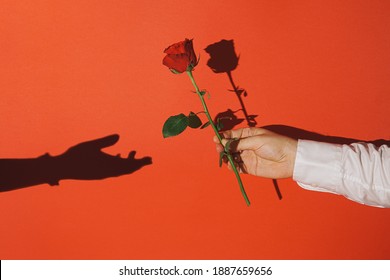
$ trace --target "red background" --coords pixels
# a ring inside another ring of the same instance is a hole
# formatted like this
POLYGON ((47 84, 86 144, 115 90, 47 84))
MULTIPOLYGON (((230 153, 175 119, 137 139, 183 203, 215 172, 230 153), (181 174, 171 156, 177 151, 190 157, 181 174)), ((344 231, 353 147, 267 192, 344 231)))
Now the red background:
POLYGON ((271 180, 246 176, 242 177, 253 205, 247 208, 231 171, 219 168, 211 130, 189 131, 175 138, 163 139, 160 130, 167 117, 181 112, 200 111, 201 106, 186 75, 173 75, 161 64, 164 47, 187 38, 194 38, 194 47, 201 57, 194 74, 200 87, 211 91, 211 99, 207 99, 212 114, 239 106, 235 96, 226 90, 230 88, 226 75, 213 73, 206 65, 208 57, 204 47, 222 39, 233 39, 241 60, 233 75, 236 82, 250 94, 244 101, 250 114, 258 114, 258 125, 283 124, 321 133, 367 140, 383 138, 389 140, 390 5, 387 1, 121 1, 28 1, 2 0, 0 12, 0 117, 1 123, 0 158, 32 158, 47 153, 58 155, 78 143, 118 132, 121 141, 104 152, 125 156, 131 150, 137 150, 139 156, 151 156, 154 163, 130 175, 98 181, 64 180, 58 188, 42 185, 0 194, 1 229, 0 234, 0 259, 345 259, 386 259, 390 257, 390 210, 360 205, 340 196, 303 190, 292 179, 278 180, 284 199, 278 200, 271 180))

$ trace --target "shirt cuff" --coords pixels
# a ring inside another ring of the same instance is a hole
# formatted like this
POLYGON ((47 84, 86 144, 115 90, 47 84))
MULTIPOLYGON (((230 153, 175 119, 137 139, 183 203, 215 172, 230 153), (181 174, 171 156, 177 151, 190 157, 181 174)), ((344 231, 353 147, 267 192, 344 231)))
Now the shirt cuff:
POLYGON ((337 193, 337 189, 341 183, 342 174, 341 170, 342 146, 337 144, 333 144, 300 139, 298 142, 297 152, 294 167, 293 178, 302 188, 310 190, 334 193, 337 193))

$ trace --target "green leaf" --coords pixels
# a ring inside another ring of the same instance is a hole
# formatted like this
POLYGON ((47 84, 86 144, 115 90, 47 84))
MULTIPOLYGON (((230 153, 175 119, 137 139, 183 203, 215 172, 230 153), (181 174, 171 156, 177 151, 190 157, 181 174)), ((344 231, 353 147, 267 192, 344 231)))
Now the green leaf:
POLYGON ((190 112, 188 118, 188 122, 189 120, 188 126, 195 129, 195 128, 199 128, 202 124, 202 123, 201 119, 195 114, 196 113, 190 112))
POLYGON ((210 125, 210 122, 209 121, 207 122, 201 126, 201 129, 203 129, 210 125))
POLYGON ((162 130, 164 139, 165 138, 170 137, 178 135, 184 131, 187 128, 189 121, 187 116, 183 114, 179 114, 179 115, 172 116, 167 119, 163 126, 163 130, 162 130))
POLYGON ((202 96, 206 94, 206 91, 201 91, 199 92, 202 96))

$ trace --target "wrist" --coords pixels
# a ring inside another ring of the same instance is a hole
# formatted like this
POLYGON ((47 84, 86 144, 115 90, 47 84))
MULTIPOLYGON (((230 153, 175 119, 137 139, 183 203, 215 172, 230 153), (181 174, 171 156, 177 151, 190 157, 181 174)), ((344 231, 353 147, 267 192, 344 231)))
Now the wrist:
POLYGON ((290 139, 290 141, 288 141, 288 164, 289 162, 288 171, 288 177, 293 177, 297 152, 298 141, 294 139, 290 139))
POLYGON ((45 183, 47 183, 51 186, 55 186, 59 185, 60 175, 60 169, 58 157, 54 157, 47 153, 37 158, 37 166, 39 166, 40 171, 42 174, 43 179, 44 178, 45 183))

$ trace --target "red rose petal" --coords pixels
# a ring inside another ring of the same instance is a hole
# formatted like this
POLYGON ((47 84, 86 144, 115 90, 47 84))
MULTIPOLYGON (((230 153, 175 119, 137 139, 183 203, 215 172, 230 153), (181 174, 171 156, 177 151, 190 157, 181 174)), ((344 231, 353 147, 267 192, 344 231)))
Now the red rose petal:
POLYGON ((185 44, 186 41, 183 41, 176 43, 170 46, 164 50, 164 53, 171 54, 181 54, 186 53, 185 44))
POLYGON ((171 69, 173 69, 178 72, 181 73, 185 72, 187 69, 189 64, 187 55, 185 54, 169 54, 164 57, 163 62, 164 65, 171 69))

